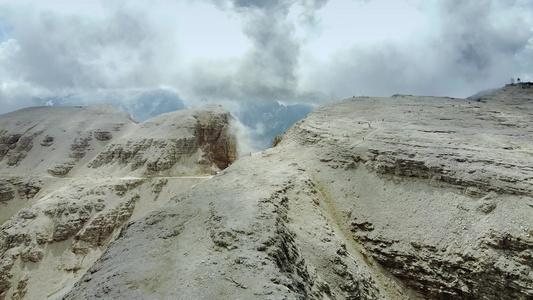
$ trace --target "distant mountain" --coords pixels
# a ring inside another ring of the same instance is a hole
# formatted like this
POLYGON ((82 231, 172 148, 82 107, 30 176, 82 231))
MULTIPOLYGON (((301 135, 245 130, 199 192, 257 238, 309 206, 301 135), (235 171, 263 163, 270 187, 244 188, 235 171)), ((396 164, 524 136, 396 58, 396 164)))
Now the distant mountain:
POLYGON ((104 102, 114 107, 130 114, 133 119, 140 122, 164 113, 178 110, 182 110, 186 108, 183 102, 177 93, 171 90, 165 89, 154 89, 152 90, 141 91, 111 92, 107 91, 103 93, 97 93, 86 95, 75 94, 64 96, 58 96, 39 98, 34 98, 35 104, 45 106, 85 106, 99 102, 104 102))
POLYGON ((173 91, 165 89, 156 89, 143 92, 137 98, 132 101, 124 101, 118 100, 110 102, 110 105, 127 112, 136 120, 141 122, 161 114, 174 111, 186 109, 186 107, 177 93, 173 91))
POLYGON ((265 149, 271 147, 274 137, 281 134, 292 125, 306 116, 315 109, 313 106, 302 104, 285 105, 276 101, 245 101, 240 106, 240 110, 235 114, 243 124, 251 129, 251 137, 256 147, 260 149, 265 149))
MULTIPOLYGON (((89 95, 74 94, 65 96, 58 96, 38 98, 34 98, 36 105, 43 106, 87 106, 99 102, 104 102, 131 115, 134 120, 141 122, 161 114, 187 108, 178 94, 172 90, 164 89, 155 89, 143 91, 111 92, 93 93, 89 95)), ((255 150, 262 150, 271 147, 274 137, 281 134, 288 128, 314 110, 313 106, 302 104, 285 105, 275 101, 250 101, 241 102, 232 112, 250 131, 250 137, 255 150)))

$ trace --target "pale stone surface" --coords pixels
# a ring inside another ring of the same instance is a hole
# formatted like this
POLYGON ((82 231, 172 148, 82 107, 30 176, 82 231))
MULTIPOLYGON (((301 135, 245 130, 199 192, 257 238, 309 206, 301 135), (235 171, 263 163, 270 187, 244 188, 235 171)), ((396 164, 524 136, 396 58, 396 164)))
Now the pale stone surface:
MULTIPOLYGON (((147 123, 129 125, 134 131, 114 132, 97 153, 82 145, 86 152, 64 179, 47 175, 30 181, 4 175, 0 187, 8 207, 25 195, 29 203, 13 213, 1 227, 0 287, 8 298, 33 299, 42 292, 51 299, 476 299, 528 299, 533 297, 533 117, 533 99, 531 90, 513 86, 471 100, 397 95, 390 98, 354 98, 326 105, 299 122, 275 140, 276 147, 240 159, 210 179, 195 175, 197 162, 207 159, 217 166, 218 157, 234 157, 220 129, 219 120, 205 127, 203 121, 225 117, 208 117, 220 108, 207 107, 208 114, 185 119, 178 124, 201 124, 202 131, 181 130, 174 142, 167 132, 155 129, 179 123, 166 114, 147 123), (191 135, 221 146, 202 147, 187 159, 165 159, 166 148, 180 140, 186 146, 191 135), (189 170, 194 176, 179 176, 181 170, 189 170), (165 161, 175 161, 177 166, 166 168, 165 161)), ((40 144, 41 138, 21 161, 8 170, 20 168, 40 144)))
POLYGON ((213 173, 217 170, 225 168, 237 158, 237 146, 235 137, 230 131, 230 123, 234 121, 233 117, 219 105, 208 105, 197 109, 172 112, 157 116, 135 126, 117 141, 110 144, 89 163, 89 167, 107 170, 111 167, 118 167, 130 174, 136 174, 140 176, 151 175, 170 176, 199 173, 200 174, 213 173))
POLYGON ((106 105, 97 105, 91 107, 31 108, 0 116, 0 202, 3 206, 0 216, 0 299, 40 299, 59 296, 70 288, 100 256, 117 235, 127 221, 137 219, 162 206, 191 186, 211 177, 212 172, 228 166, 236 159, 236 139, 229 130, 233 117, 217 104, 193 110, 171 113, 137 124, 126 115, 106 105), (122 151, 129 151, 137 143, 142 144, 146 162, 137 166, 138 172, 122 161, 118 165, 95 164, 117 145, 125 145, 122 151), (161 153, 165 153, 165 163, 159 163, 161 153), (193 146, 185 150, 184 139, 193 146), (164 175, 159 171, 169 169, 164 175))
POLYGON ((317 110, 295 125, 276 141, 276 147, 239 160, 220 174, 182 194, 162 209, 128 224, 118 239, 71 290, 65 299, 90 299, 99 297, 118 299, 146 298, 177 299, 420 299, 428 298, 457 299, 527 299, 533 296, 532 248, 533 244, 532 155, 533 128, 531 91, 510 88, 479 100, 401 96, 389 98, 354 98, 331 104, 317 110))

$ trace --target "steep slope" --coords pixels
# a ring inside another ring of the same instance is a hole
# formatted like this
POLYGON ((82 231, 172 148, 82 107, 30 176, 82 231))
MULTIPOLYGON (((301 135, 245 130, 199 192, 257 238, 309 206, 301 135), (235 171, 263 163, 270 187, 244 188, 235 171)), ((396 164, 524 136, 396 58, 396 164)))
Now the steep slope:
POLYGON ((112 298, 117 299, 147 298, 168 299, 423 299, 528 299, 533 297, 533 212, 533 151, 533 98, 530 90, 506 89, 476 101, 461 99, 403 96, 388 98, 352 98, 320 108, 295 125, 275 141, 276 147, 239 160, 219 175, 171 199, 168 205, 128 224, 115 242, 73 288, 64 299, 112 298))
POLYGON ((344 224, 354 238, 378 263, 412 289, 429 298, 494 299, 525 299, 533 296, 532 254, 533 246, 533 198, 533 154, 532 150, 533 124, 533 99, 531 90, 511 88, 496 92, 479 102, 451 99, 405 97, 401 96, 391 99, 354 99, 326 107, 298 126, 293 127, 280 142, 280 146, 310 144, 323 150, 314 152, 318 159, 329 166, 314 175, 324 191, 324 200, 332 203, 329 210, 340 216, 347 212, 337 223, 344 224), (323 127, 321 119, 336 118, 323 127))
POLYGON ((137 124, 126 115, 106 105, 98 105, 93 107, 31 108, 0 116, 0 141, 3 149, 0 164, 0 196, 2 205, 0 235, 0 299, 36 299, 64 293, 96 260, 115 238, 124 224, 166 204, 170 198, 211 177, 212 172, 228 166, 236 157, 236 139, 230 130, 233 117, 218 105, 210 105, 193 110, 171 113, 137 124))

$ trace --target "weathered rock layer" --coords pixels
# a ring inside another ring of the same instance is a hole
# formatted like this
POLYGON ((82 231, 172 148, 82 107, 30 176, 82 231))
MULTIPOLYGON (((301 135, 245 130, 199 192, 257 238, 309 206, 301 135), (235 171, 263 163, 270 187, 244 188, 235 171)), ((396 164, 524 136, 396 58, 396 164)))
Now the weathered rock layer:
POLYGON ((213 171, 225 168, 236 159, 236 139, 229 130, 233 117, 219 106, 213 105, 193 110, 170 113, 138 124, 125 115, 106 105, 98 105, 93 107, 31 108, 0 116, 0 202, 2 206, 0 234, 0 299, 29 299, 58 298, 68 290, 100 256, 127 221, 138 218, 167 203, 171 195, 178 195, 191 186, 209 178, 213 171))
POLYGON ((402 96, 387 98, 352 98, 320 108, 295 125, 276 141, 276 147, 239 160, 219 175, 177 196, 163 209, 128 224, 119 238, 72 289, 65 299, 112 298, 213 299, 217 298, 270 299, 526 299, 533 297, 532 247, 533 243, 533 171, 531 167, 533 131, 533 99, 529 90, 510 88, 479 100, 402 96))
POLYGON ((89 163, 89 167, 94 168, 111 165, 117 165, 131 172, 147 175, 159 174, 170 175, 198 173, 211 173, 217 170, 227 168, 237 157, 237 142, 235 136, 230 132, 231 124, 234 120, 230 113, 221 109, 219 105, 211 105, 196 109, 168 113, 156 117, 139 124, 117 141, 112 143, 102 151, 89 163))
MULTIPOLYGON (((65 153, 74 153, 72 169, 65 175, 48 175, 47 167, 41 168, 48 177, 24 179, 5 175, 0 182, 0 199, 14 215, 1 226, 0 288, 8 298, 30 298, 44 290, 51 299, 394 299, 528 299, 533 297, 533 98, 531 90, 511 86, 474 100, 396 95, 390 98, 353 98, 319 108, 275 140, 274 148, 242 158, 209 180, 176 178, 185 169, 194 174, 227 166, 235 157, 234 139, 229 131, 229 115, 214 113, 220 109, 212 106, 176 119, 167 114, 119 132, 98 128, 98 132, 109 132, 111 136, 93 131, 70 143, 65 153), (53 282, 53 291, 44 277, 61 278, 62 282, 53 282), (31 203, 18 210, 15 201, 31 203), (92 152, 93 143, 100 145, 98 153, 92 152), (98 180, 86 179, 111 174, 98 180)), ((18 170, 38 147, 53 147, 59 136, 48 133, 31 148, 10 130, 3 141, 4 157, 18 157, 13 149, 29 149, 16 165, 1 161, 8 170, 18 170)))

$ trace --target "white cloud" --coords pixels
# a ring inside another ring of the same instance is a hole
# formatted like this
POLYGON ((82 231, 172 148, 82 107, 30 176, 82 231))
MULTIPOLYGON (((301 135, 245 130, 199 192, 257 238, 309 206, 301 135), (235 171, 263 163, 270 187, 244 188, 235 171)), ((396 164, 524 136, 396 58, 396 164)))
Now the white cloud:
POLYGON ((160 0, 147 2, 105 1, 76 1, 0 0, 0 112, 30 104, 29 99, 37 94, 61 94, 94 90, 147 89, 163 86, 173 87, 189 105, 205 99, 215 101, 268 99, 289 102, 316 102, 336 100, 356 94, 387 95, 398 93, 468 96, 478 90, 503 85, 512 77, 531 78, 533 25, 533 4, 525 0, 489 0, 480 5, 479 1, 397 0, 281 0, 263 1, 241 0, 160 0))

